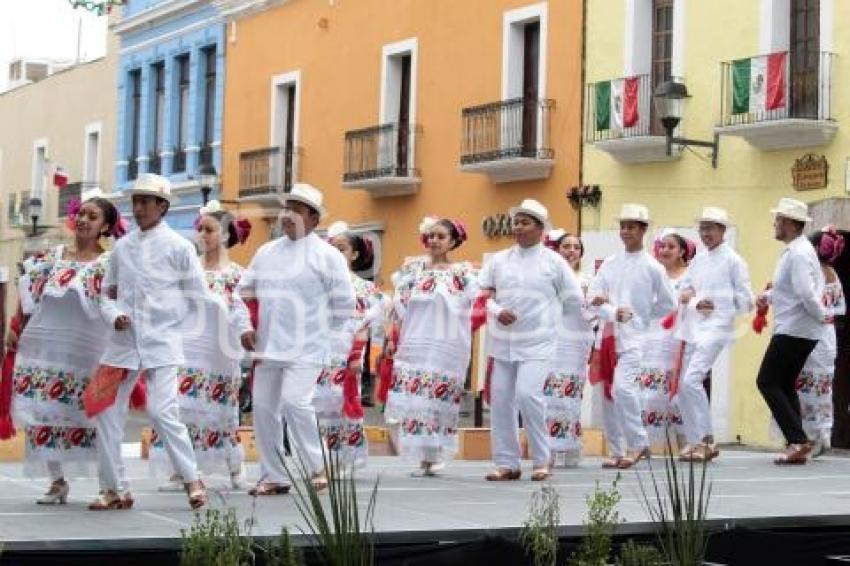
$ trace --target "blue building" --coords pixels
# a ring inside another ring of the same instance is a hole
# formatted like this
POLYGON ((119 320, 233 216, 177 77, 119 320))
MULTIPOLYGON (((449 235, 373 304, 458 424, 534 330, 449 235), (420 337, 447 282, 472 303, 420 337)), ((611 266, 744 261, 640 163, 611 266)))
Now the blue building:
MULTIPOLYGON (((218 197, 218 184, 200 174, 221 170, 221 154, 225 37, 223 20, 209 0, 129 0, 123 8, 121 18, 113 27, 120 41, 120 56, 117 81, 118 97, 115 164, 116 194, 130 186, 140 173, 150 172, 162 174, 171 180, 177 200, 166 218, 174 229, 188 234, 204 198, 205 186, 210 199, 218 197)), ((130 204, 127 199, 118 197, 116 201, 123 214, 129 214, 130 204)))

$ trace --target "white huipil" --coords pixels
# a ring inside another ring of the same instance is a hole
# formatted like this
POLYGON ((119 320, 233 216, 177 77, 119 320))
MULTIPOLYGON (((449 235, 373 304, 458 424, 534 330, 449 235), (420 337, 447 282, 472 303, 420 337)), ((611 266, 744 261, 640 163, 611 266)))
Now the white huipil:
POLYGON ((460 402, 462 398, 471 354, 472 336, 471 321, 472 307, 479 291, 476 271, 469 262, 454 263, 444 269, 433 269, 428 258, 418 258, 407 263, 393 277, 394 288, 393 310, 400 323, 400 336, 394 359, 392 385, 388 393, 385 415, 388 422, 398 422, 400 426, 399 442, 401 455, 413 462, 446 463, 454 457, 458 448, 457 438, 460 402))
POLYGON ((606 434, 610 440, 613 457, 624 457, 626 447, 637 451, 649 446, 648 436, 642 421, 642 401, 638 382, 645 343, 652 321, 662 318, 675 308, 676 303, 663 267, 644 250, 636 252, 621 251, 605 260, 591 284, 588 294, 588 302, 600 296, 608 301, 598 308, 601 324, 613 323, 617 357, 613 388, 613 403, 607 401, 604 406, 606 434), (620 308, 629 308, 634 316, 626 322, 616 322, 616 311, 620 308))
POLYGON ((115 286, 118 299, 105 301, 112 327, 118 315, 127 315, 132 323, 128 330, 111 332, 100 363, 130 370, 130 376, 120 384, 115 404, 94 418, 97 424, 100 489, 117 491, 119 487, 119 473, 122 468, 121 447, 127 413, 126 406, 140 370, 146 370, 147 410, 155 430, 163 440, 174 470, 188 483, 197 480, 197 468, 191 441, 185 425, 181 422, 178 399, 177 366, 184 363, 182 324, 191 301, 206 297, 208 292, 202 269, 193 245, 163 222, 146 231, 138 229, 117 241, 110 257, 110 264, 103 284, 106 293, 115 286))
POLYGON ((261 476, 267 483, 286 484, 290 481, 283 462, 283 422, 285 418, 289 435, 309 472, 318 474, 323 468, 322 447, 313 404, 317 375, 334 358, 347 357, 348 349, 342 349, 336 335, 342 331, 355 308, 354 293, 346 260, 339 251, 313 233, 294 240, 285 235, 265 244, 259 249, 243 274, 238 287, 241 296, 256 296, 259 307, 256 356, 258 360, 252 392, 255 432, 261 460, 261 476))
MULTIPOLYGON (((807 360, 796 382, 796 388, 800 402, 802 423, 808 437, 814 441, 823 435, 829 438, 833 424, 833 397, 832 390, 835 373, 835 364, 837 353, 837 340, 835 324, 824 324, 823 335, 807 360)), ((825 285, 823 303, 829 315, 839 316, 846 314, 846 302, 840 280, 825 285)))
POLYGON ((102 281, 109 263, 109 253, 103 253, 97 259, 87 262, 62 259, 64 247, 59 246, 43 254, 27 259, 23 264, 24 272, 19 282, 22 312, 30 317, 19 339, 14 372, 14 415, 25 431, 26 451, 23 471, 32 476, 49 475, 53 481, 72 474, 90 475, 96 467, 97 458, 95 425, 85 415, 82 405, 82 395, 104 350, 104 336, 111 330, 102 313, 102 281))
MULTIPOLYGON (((588 369, 588 363, 594 340, 594 323, 596 316, 588 308, 584 300, 581 309, 564 308, 558 329, 558 335, 553 364, 544 384, 544 395, 546 399, 546 425, 549 436, 549 446, 553 456, 557 453, 566 453, 575 464, 581 453, 581 410, 583 395, 588 369)), ((590 283, 590 277, 583 273, 578 276, 583 296, 585 296, 590 283)))
MULTIPOLYGON (((363 418, 352 418, 344 414, 343 409, 344 398, 343 389, 344 370, 348 364, 347 356, 340 355, 351 349, 358 334, 364 331, 369 332, 373 326, 380 326, 386 304, 383 295, 375 284, 351 273, 351 280, 354 290, 356 307, 341 331, 334 335, 334 343, 331 347, 333 357, 329 363, 323 367, 317 379, 317 385, 313 402, 319 422, 320 431, 329 451, 337 451, 341 465, 360 467, 365 466, 368 454, 368 448, 363 418)), ((369 351, 364 351, 360 359, 369 355, 369 351)))
MULTIPOLYGON (((673 374, 681 364, 684 352, 685 342, 675 335, 679 329, 675 327, 668 329, 663 328, 662 321, 656 319, 651 322, 644 346, 644 351, 639 378, 642 395, 643 421, 651 442, 665 444, 667 439, 667 429, 669 428, 671 442, 676 443, 676 435, 681 429, 683 423, 681 413, 678 406, 678 395, 670 398, 670 387, 673 374)), ((668 282, 676 298, 680 294, 685 274, 673 280, 668 274, 668 282)), ((675 326, 685 324, 686 313, 677 313, 675 326)))
MULTIPOLYGON (((250 324, 248 311, 235 291, 244 269, 234 261, 223 268, 203 271, 210 294, 192 302, 183 323, 183 347, 185 362, 177 367, 178 389, 181 421, 186 425, 193 445, 198 468, 207 473, 222 471, 233 474, 241 471, 243 452, 238 435, 239 417, 239 392, 242 381, 241 362, 245 354, 240 342, 240 333, 250 324)), ((152 441, 151 460, 157 467, 171 471, 163 441, 155 433, 152 441)))
POLYGON ((521 413, 536 468, 547 468, 550 464, 549 434, 546 428, 546 401, 544 385, 556 355, 557 330, 564 312, 580 312, 583 295, 577 278, 560 255, 540 244, 525 248, 517 245, 497 253, 486 260, 479 278, 481 288, 495 291, 487 306, 487 353, 494 359, 491 388, 491 440, 494 464, 501 469, 520 470, 517 410, 521 413), (506 309, 516 314, 516 321, 507 327, 498 321, 499 313, 506 309))
POLYGON ((702 250, 695 256, 680 286, 681 290, 692 289, 695 295, 687 305, 686 317, 690 320, 691 335, 685 338, 688 342, 677 398, 682 415, 685 435, 689 443, 694 444, 713 434, 709 401, 703 382, 722 351, 734 338, 734 324, 736 316, 750 312, 754 305, 747 265, 743 260, 725 241, 711 250, 702 250), (715 308, 708 314, 697 311, 696 306, 703 300, 711 300, 715 308))

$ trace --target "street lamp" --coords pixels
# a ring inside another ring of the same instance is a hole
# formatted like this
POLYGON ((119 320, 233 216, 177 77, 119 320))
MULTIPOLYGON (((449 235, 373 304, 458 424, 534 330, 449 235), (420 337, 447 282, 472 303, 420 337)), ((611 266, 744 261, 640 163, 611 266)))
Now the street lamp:
POLYGON ((692 146, 712 148, 712 167, 716 168, 719 150, 719 134, 715 132, 712 142, 688 139, 673 136, 673 131, 681 121, 686 101, 690 98, 686 86, 682 83, 672 80, 661 83, 655 90, 654 95, 655 108, 666 133, 666 155, 671 156, 673 142, 681 147, 692 146))
POLYGON ((215 168, 212 164, 204 164, 199 167, 197 174, 197 178, 200 185, 200 190, 202 194, 203 202, 204 207, 208 203, 210 194, 213 187, 218 181, 217 172, 215 168))
POLYGON ((28 204, 30 217, 32 221, 32 231, 31 235, 34 237, 38 235, 38 220, 41 215, 42 211, 42 200, 38 197, 31 197, 28 204))

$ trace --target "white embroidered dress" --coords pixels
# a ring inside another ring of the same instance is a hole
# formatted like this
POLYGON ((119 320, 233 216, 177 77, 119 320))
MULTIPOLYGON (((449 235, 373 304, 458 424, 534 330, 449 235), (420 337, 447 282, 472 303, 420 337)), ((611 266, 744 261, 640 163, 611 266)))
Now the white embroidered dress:
MULTIPOLYGON (((804 430, 810 439, 815 440, 822 434, 830 434, 833 424, 833 397, 832 390, 835 373, 835 362, 837 354, 837 343, 835 324, 824 325, 823 335, 807 360, 796 382, 796 389, 799 397, 804 430)), ((846 314, 846 302, 840 281, 836 281, 825 285, 823 303, 830 315, 835 316, 846 314)))
POLYGON ((451 264, 447 269, 433 269, 420 258, 404 266, 393 278, 395 287, 394 310, 401 323, 399 342, 395 356, 393 382, 388 395, 385 415, 388 422, 400 422, 400 453, 411 461, 445 462, 453 458, 458 448, 457 434, 460 406, 470 358, 472 338, 471 319, 472 306, 479 291, 477 274, 469 262, 451 264))
MULTIPOLYGON (((581 310, 564 308, 556 348, 553 369, 548 375, 544 384, 544 393, 546 401, 546 424, 549 436, 549 445, 552 452, 570 452, 580 455, 581 447, 581 408, 585 383, 588 371, 588 362, 594 340, 593 326, 595 317, 588 309, 584 301, 581 310)), ((582 273, 579 277, 583 297, 590 283, 590 277, 582 273)))
MULTIPOLYGON (((643 347, 644 354, 639 377, 639 383, 641 388, 643 409, 643 422, 652 443, 666 444, 668 424, 670 428, 670 439, 675 445, 677 433, 681 431, 683 420, 675 397, 671 400, 670 393, 671 381, 682 356, 683 341, 676 336, 681 333, 679 326, 685 324, 683 317, 687 317, 689 313, 676 315, 675 327, 664 329, 661 320, 652 320, 643 347)), ((680 295, 685 278, 684 274, 676 280, 668 276, 668 282, 676 298, 680 295)))
MULTIPOLYGON (((240 332, 245 326, 248 314, 235 292, 243 271, 242 267, 233 261, 222 269, 203 271, 210 294, 192 301, 182 325, 184 364, 178 365, 177 376, 181 421, 187 426, 199 470, 209 473, 218 471, 232 473, 240 471, 243 458, 243 451, 238 434, 239 418, 239 390, 242 382, 241 361, 245 354, 240 342, 240 332)), ((170 461, 161 438, 153 431, 151 457, 155 470, 171 471, 170 461)))
MULTIPOLYGON (((319 422, 320 431, 329 451, 337 451, 341 465, 361 467, 365 466, 368 454, 368 447, 365 435, 363 419, 353 419, 343 414, 343 371, 347 365, 347 360, 339 355, 350 350, 354 343, 357 334, 381 323, 385 306, 384 297, 375 284, 352 274, 351 279, 355 294, 355 311, 340 332, 334 334, 331 350, 333 356, 330 363, 323 368, 317 380, 317 386, 313 402, 319 422)), ((368 351, 363 353, 364 357, 369 355, 368 351)))
POLYGON ((102 284, 109 262, 109 254, 105 253, 90 263, 62 259, 63 247, 59 246, 45 254, 26 260, 20 284, 22 311, 30 317, 20 337, 14 372, 14 412, 26 435, 25 473, 34 476, 48 476, 47 462, 61 463, 65 476, 76 474, 88 475, 95 470, 97 459, 94 424, 86 418, 82 402, 82 395, 105 348, 105 338, 111 327, 102 314, 102 284))

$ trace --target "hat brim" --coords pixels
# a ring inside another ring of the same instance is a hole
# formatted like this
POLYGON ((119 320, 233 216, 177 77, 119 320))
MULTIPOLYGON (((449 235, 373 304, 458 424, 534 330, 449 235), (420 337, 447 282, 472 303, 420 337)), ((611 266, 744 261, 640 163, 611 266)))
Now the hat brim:
POLYGON ((518 214, 523 214, 531 217, 542 223, 545 230, 551 230, 551 224, 549 220, 541 215, 536 211, 526 208, 516 206, 510 208, 508 212, 509 217, 512 218, 518 214))
POLYGON ((152 196, 161 198, 172 204, 176 201, 174 194, 164 194, 160 192, 152 190, 140 189, 131 189, 126 192, 131 200, 135 196, 152 196))
POLYGON ((303 198, 297 195, 286 194, 281 198, 281 202, 285 204, 285 203, 290 201, 299 202, 306 205, 315 211, 319 214, 320 220, 326 217, 327 213, 326 209, 322 206, 317 204, 309 199, 303 198))
POLYGON ((694 220, 698 224, 705 222, 708 223, 718 224, 728 228, 734 225, 732 222, 728 220, 724 221, 717 219, 703 217, 699 217, 694 220))
POLYGON ((630 221, 635 222, 641 223, 647 226, 651 225, 652 223, 650 219, 639 218, 633 217, 617 217, 613 220, 617 223, 630 221))
POLYGON ((812 222, 813 218, 806 216, 800 216, 787 213, 782 211, 778 209, 771 209, 771 213, 775 216, 779 216, 800 222, 812 222))

